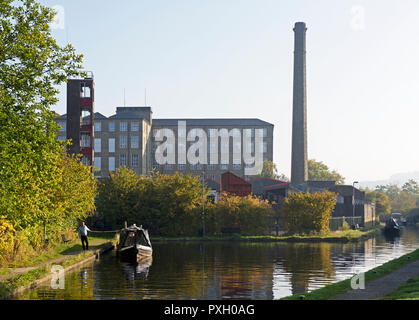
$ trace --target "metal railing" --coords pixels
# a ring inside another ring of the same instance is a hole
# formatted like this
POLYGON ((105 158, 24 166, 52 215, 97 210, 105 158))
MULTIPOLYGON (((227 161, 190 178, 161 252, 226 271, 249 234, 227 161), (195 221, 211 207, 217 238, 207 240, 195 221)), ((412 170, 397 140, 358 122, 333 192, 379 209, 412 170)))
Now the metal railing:
POLYGON ((363 217, 361 216, 357 216, 353 217, 334 217, 330 218, 330 229, 333 231, 337 230, 344 225, 344 221, 348 223, 350 227, 354 225, 364 226, 363 225, 363 217))

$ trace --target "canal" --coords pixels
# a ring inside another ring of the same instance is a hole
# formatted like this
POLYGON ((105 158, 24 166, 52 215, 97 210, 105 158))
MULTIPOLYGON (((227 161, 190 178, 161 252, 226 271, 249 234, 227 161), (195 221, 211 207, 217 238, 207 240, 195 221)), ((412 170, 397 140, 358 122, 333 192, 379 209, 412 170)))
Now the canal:
POLYGON ((378 235, 366 241, 355 243, 280 243, 206 242, 154 243, 153 260, 139 265, 135 265, 119 262, 114 252, 104 255, 100 259, 66 275, 65 280, 65 289, 52 289, 49 284, 36 288, 17 298, 37 300, 75 299, 79 300, 92 299, 176 299, 260 299, 267 300, 276 299, 296 293, 309 291, 350 277, 355 274, 368 270, 419 248, 419 229, 405 229, 400 238, 387 239, 382 235, 378 235))

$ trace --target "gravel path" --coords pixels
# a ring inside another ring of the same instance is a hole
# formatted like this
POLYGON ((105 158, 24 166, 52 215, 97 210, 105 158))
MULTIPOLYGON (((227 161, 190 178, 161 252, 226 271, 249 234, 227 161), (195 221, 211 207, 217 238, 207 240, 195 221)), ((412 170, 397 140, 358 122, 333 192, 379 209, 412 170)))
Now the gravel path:
POLYGON ((403 284, 410 279, 415 278, 419 276, 419 260, 407 265, 387 275, 372 281, 367 282, 365 285, 365 289, 351 290, 343 294, 337 296, 329 300, 374 300, 379 299, 392 292, 399 288, 403 284))

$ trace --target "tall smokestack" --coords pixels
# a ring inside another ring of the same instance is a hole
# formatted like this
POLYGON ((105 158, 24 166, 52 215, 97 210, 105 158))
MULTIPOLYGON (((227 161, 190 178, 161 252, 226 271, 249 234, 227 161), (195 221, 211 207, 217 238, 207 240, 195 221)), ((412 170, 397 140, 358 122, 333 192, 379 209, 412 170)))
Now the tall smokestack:
POLYGON ((291 183, 295 184, 301 184, 308 180, 308 165, 307 142, 307 106, 306 83, 306 30, 307 32, 306 24, 302 22, 296 22, 294 29, 295 36, 294 59, 294 72, 293 95, 293 118, 292 143, 291 183))

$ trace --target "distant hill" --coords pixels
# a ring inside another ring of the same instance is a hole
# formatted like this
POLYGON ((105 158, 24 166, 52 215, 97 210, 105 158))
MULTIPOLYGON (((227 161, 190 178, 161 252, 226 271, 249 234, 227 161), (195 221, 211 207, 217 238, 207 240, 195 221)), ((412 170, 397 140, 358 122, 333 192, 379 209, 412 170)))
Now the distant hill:
POLYGON ((411 179, 415 180, 419 182, 419 171, 413 171, 415 172, 400 173, 392 175, 389 179, 385 180, 369 181, 360 181, 359 185, 363 188, 376 189, 374 188, 378 185, 382 185, 395 184, 399 186, 400 187, 406 182, 411 179))

